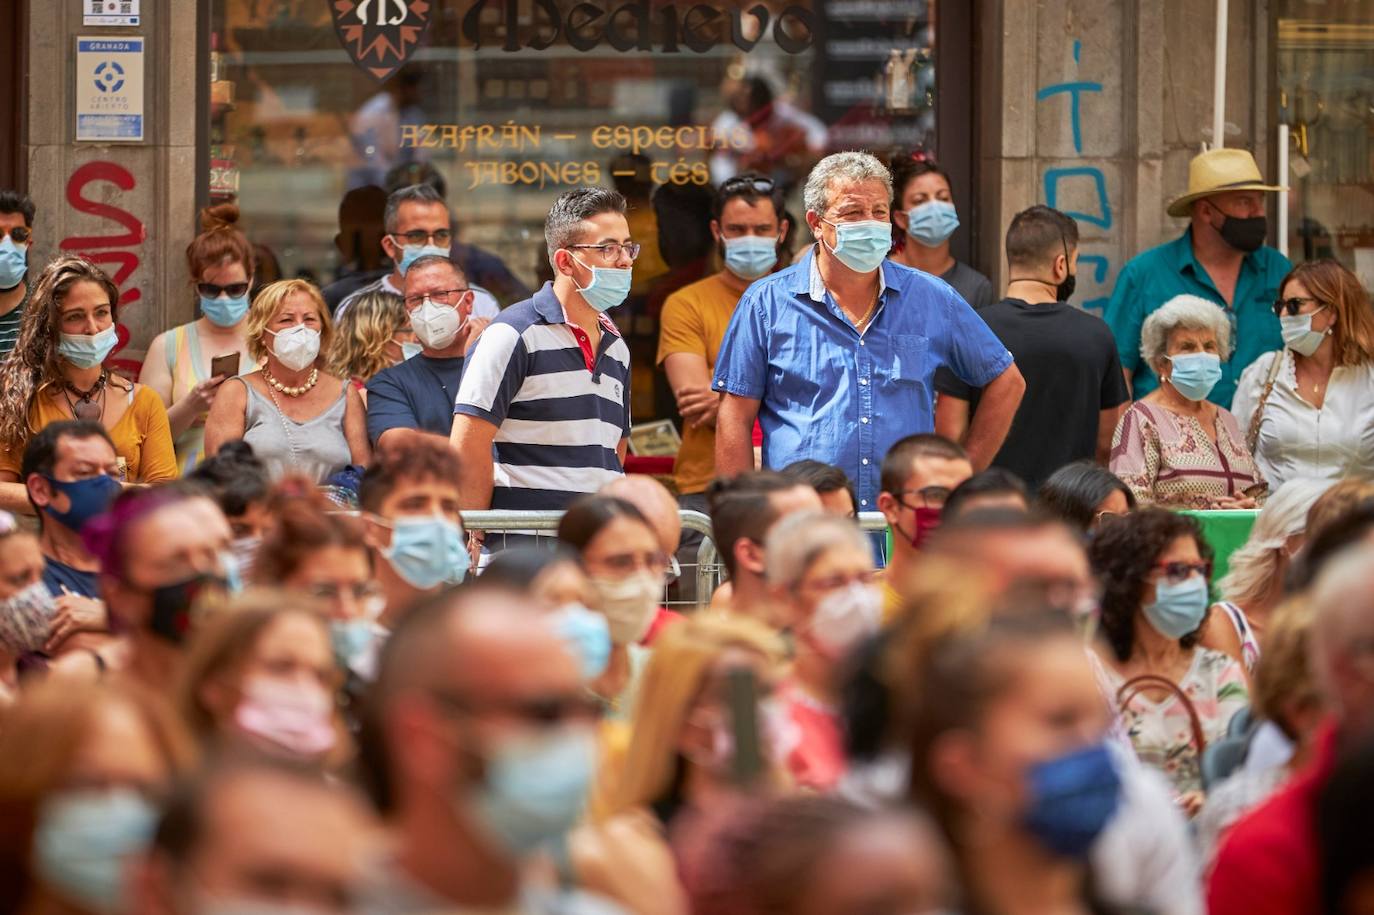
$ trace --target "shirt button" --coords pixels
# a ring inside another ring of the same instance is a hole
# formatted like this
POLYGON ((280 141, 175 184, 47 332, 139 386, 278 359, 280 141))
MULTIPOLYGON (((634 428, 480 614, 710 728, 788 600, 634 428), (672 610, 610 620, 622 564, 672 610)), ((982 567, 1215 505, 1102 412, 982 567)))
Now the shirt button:
POLYGON ((868 504, 867 499, 864 499, 860 501, 861 508, 863 506, 867 506, 868 504))
POLYGON ((868 384, 868 380, 865 378, 860 378, 858 382, 860 386, 865 386, 868 384))
POLYGON ((865 341, 861 339, 858 344, 862 347, 866 346, 866 345, 865 341))
POLYGON ((862 424, 866 424, 870 421, 868 417, 861 417, 860 421, 862 424))
POLYGON ((717 387, 722 387, 725 385, 724 384, 723 380, 719 380, 715 383, 717 387))
POLYGON ((861 461, 862 465, 866 466, 870 463, 869 459, 865 458, 864 457, 861 461))

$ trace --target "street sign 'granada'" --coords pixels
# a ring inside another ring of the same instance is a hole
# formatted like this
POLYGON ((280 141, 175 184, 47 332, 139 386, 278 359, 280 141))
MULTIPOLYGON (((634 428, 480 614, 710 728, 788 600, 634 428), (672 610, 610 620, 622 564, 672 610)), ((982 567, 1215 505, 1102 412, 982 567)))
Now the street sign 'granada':
POLYGON ((329 0, 336 31, 342 44, 354 62, 377 81, 384 81, 405 63, 410 53, 418 44, 429 24, 432 4, 429 0, 329 0))

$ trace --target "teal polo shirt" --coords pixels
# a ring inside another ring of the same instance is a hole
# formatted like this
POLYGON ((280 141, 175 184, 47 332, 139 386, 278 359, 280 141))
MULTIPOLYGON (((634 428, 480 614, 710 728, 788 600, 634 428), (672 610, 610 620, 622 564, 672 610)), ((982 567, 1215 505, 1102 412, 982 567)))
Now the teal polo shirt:
POLYGON ((1233 353, 1208 400, 1229 409, 1242 371, 1261 354, 1282 348, 1280 324, 1272 309, 1282 279, 1292 267, 1288 259, 1272 247, 1262 247, 1244 257, 1235 292, 1233 306, 1229 308, 1192 250, 1190 228, 1178 238, 1141 253, 1126 264, 1120 272, 1104 316, 1114 335, 1123 368, 1131 374, 1133 395, 1137 400, 1159 386, 1158 378, 1140 355, 1141 327, 1146 317, 1178 294, 1198 295, 1226 309, 1233 326, 1233 353))

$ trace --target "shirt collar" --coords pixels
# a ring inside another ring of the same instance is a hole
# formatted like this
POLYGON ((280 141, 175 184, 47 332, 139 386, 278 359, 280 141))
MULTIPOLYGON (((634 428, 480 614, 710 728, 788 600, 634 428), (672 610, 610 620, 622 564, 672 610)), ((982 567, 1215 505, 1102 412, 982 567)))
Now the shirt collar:
MULTIPOLYGON (((798 282, 794 289, 795 294, 807 296, 817 303, 824 303, 828 292, 819 268, 815 245, 813 245, 802 262, 801 269, 797 271, 798 282)), ((878 278, 880 290, 896 288, 889 283, 885 261, 878 266, 878 278)))
POLYGON ((389 293, 399 296, 403 296, 403 290, 397 287, 392 280, 392 275, 389 273, 383 276, 381 280, 381 289, 389 293))
MULTIPOLYGON (((565 308, 553 291, 552 282, 546 281, 545 285, 535 293, 532 299, 536 313, 546 324, 570 324, 565 308)), ((601 328, 616 337, 620 336, 618 329, 605 313, 599 313, 598 318, 601 328)))

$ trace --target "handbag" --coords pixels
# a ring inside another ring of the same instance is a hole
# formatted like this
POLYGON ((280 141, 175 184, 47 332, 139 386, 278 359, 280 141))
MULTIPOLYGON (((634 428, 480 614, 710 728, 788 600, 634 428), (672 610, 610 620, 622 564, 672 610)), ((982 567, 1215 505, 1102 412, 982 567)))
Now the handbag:
POLYGON ((1248 427, 1246 435, 1246 442, 1247 448, 1251 455, 1255 454, 1258 440, 1260 427, 1264 410, 1273 388, 1285 357, 1283 350, 1278 350, 1268 372, 1265 384, 1248 427))
POLYGON ((1119 709, 1124 713, 1131 700, 1147 689, 1162 688, 1174 693, 1181 702, 1189 718, 1192 737, 1200 760, 1206 748, 1207 743, 1201 719, 1192 701, 1178 684, 1166 677, 1154 674, 1143 674, 1125 681, 1118 690, 1116 699, 1119 709))

